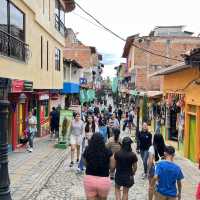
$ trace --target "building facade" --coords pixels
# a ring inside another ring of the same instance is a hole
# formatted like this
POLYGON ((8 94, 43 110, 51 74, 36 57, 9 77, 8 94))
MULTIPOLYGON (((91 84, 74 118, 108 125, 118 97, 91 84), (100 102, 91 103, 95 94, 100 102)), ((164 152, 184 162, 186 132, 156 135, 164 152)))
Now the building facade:
POLYGON ((63 83, 63 49, 65 45, 65 13, 74 9, 75 5, 72 0, 51 0, 47 1, 39 0, 36 2, 29 0, 2 0, 0 7, 0 77, 11 79, 9 98, 11 105, 11 111, 10 122, 12 125, 10 132, 10 138, 12 138, 9 142, 13 147, 15 149, 26 128, 26 119, 28 112, 32 110, 37 115, 38 123, 38 136, 46 134, 48 130, 50 97, 49 92, 51 89, 58 90, 62 89, 63 83))
POLYGON ((200 88, 200 53, 200 49, 197 49, 190 52, 190 56, 186 55, 186 59, 185 62, 172 66, 166 69, 161 70, 154 74, 154 76, 163 76, 163 90, 165 98, 164 99, 166 106, 166 119, 165 130, 164 134, 167 141, 172 141, 172 134, 177 134, 177 140, 172 143, 176 147, 189 159, 194 162, 199 162, 200 158, 200 137, 199 133, 200 125, 200 100, 199 96, 200 88))
POLYGON ((163 68, 179 63, 182 59, 180 55, 193 48, 199 47, 200 43, 200 37, 194 37, 192 33, 187 31, 183 31, 184 26, 164 26, 162 27, 157 27, 147 36, 139 36, 139 34, 128 37, 124 48, 123 57, 127 59, 128 68, 130 72, 134 78, 135 86, 138 91, 153 91, 162 90, 162 81, 160 77, 150 77, 150 73, 151 74, 163 68), (164 57, 154 55, 154 53, 164 56, 164 57), (165 57, 170 57, 174 59, 169 59, 165 58, 165 57), (153 54, 146 52, 149 51, 153 52, 153 54), (141 49, 145 49, 148 51, 145 51, 141 49), (133 44, 134 42, 135 46, 133 44))

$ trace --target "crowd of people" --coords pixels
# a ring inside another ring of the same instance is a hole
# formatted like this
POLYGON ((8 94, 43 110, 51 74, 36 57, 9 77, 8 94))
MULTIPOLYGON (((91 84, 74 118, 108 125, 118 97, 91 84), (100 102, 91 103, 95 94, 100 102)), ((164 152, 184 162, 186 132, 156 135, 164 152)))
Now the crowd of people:
POLYGON ((174 147, 165 145, 163 137, 160 133, 151 134, 148 130, 148 126, 146 122, 143 123, 142 129, 139 133, 137 138, 139 146, 137 153, 133 151, 133 136, 135 123, 136 113, 133 108, 127 112, 123 112, 121 108, 114 110, 110 104, 107 108, 99 105, 86 105, 85 103, 81 113, 75 113, 70 132, 71 158, 70 167, 78 166, 78 173, 85 173, 84 180, 84 187, 86 196, 88 200, 92 200, 97 199, 102 200, 106 200, 112 185, 113 180, 115 183, 115 196, 116 200, 128 200, 128 193, 130 188, 135 184, 134 177, 137 170, 139 152, 142 160, 144 171, 141 178, 148 180, 149 184, 148 197, 149 200, 172 200, 181 199, 181 192, 182 188, 181 181, 184 177, 180 167, 174 163, 175 150, 174 147))

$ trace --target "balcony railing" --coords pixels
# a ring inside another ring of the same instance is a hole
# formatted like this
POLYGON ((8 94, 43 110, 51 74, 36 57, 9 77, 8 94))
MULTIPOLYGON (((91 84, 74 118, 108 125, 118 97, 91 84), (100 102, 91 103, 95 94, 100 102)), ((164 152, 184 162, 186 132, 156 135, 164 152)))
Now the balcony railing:
POLYGON ((29 45, 28 45, 22 41, 7 33, 1 30, 0 31, 0 55, 8 56, 9 57, 25 62, 28 60, 28 56, 30 51, 29 50, 29 45))
POLYGON ((65 35, 67 31, 64 23, 60 20, 59 16, 55 14, 55 28, 63 35, 61 36, 65 36, 65 35))

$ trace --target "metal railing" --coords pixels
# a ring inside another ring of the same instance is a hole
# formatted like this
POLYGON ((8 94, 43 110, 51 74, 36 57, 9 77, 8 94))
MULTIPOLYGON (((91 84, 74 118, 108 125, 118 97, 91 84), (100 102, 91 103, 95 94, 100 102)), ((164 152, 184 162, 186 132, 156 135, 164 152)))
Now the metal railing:
POLYGON ((55 28, 63 35, 61 36, 65 36, 67 32, 67 30, 64 23, 62 22, 57 14, 55 14, 55 28))
POLYGON ((18 60, 26 62, 28 59, 30 51, 29 50, 29 45, 28 45, 22 41, 11 35, 1 30, 0 31, 0 55, 2 55, 10 57, 15 59, 18 60))

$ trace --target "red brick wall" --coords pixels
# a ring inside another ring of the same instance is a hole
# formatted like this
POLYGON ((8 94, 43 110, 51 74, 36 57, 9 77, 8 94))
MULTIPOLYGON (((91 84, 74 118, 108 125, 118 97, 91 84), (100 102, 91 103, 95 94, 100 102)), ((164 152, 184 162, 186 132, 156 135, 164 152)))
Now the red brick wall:
MULTIPOLYGON (((141 90, 145 89, 146 90, 159 90, 161 87, 162 82, 160 78, 161 77, 149 77, 149 75, 162 68, 165 67, 173 65, 179 63, 180 61, 171 60, 153 55, 145 52, 139 49, 135 48, 134 53, 134 65, 136 69, 136 89, 141 90), (155 66, 157 66, 157 69, 155 69, 155 66)), ((136 39, 135 43, 139 46, 149 50, 151 50, 156 53, 181 60, 183 60, 183 59, 180 54, 182 54, 194 48, 200 47, 200 38, 190 38, 186 37, 182 38, 182 37, 177 38, 173 37, 174 38, 169 38, 153 37, 155 38, 144 37, 144 39, 140 44, 136 39), (167 44, 167 40, 171 40, 169 44, 167 44)))

